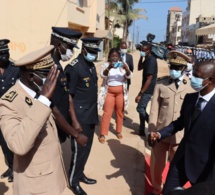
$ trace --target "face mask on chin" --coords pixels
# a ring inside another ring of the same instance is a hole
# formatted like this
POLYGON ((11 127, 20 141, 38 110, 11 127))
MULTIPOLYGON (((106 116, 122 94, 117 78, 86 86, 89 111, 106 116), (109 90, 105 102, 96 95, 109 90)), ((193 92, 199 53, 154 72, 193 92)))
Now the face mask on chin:
POLYGON ((192 88, 198 92, 199 92, 205 88, 207 86, 208 86, 209 83, 204 86, 202 85, 204 80, 208 79, 210 77, 208 77, 204 79, 197 77, 193 76, 192 75, 190 84, 192 88))
POLYGON ((42 91, 43 85, 45 84, 46 78, 42 78, 36 74, 34 73, 33 73, 35 76, 42 80, 42 84, 43 82, 42 86, 40 86, 33 81, 34 85, 40 90, 38 91, 42 91))
POLYGON ((62 44, 62 46, 66 51, 66 53, 64 54, 61 53, 59 49, 59 51, 61 56, 61 60, 65 62, 66 61, 70 60, 73 56, 73 53, 71 49, 66 49, 62 44))
POLYGON ((97 55, 96 54, 92 54, 88 52, 85 50, 86 54, 85 56, 84 54, 84 58, 88 61, 91 62, 95 61, 97 55))

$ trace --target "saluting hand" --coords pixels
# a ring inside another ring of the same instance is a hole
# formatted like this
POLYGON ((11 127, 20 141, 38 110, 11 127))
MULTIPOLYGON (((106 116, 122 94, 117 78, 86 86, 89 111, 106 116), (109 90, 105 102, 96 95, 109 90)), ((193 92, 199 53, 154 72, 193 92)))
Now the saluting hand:
POLYGON ((49 100, 52 97, 54 90, 56 86, 57 80, 58 77, 60 72, 59 71, 58 69, 57 71, 57 65, 54 65, 50 70, 47 77, 46 78, 45 84, 44 84, 42 89, 41 94, 42 95, 48 98, 49 100))

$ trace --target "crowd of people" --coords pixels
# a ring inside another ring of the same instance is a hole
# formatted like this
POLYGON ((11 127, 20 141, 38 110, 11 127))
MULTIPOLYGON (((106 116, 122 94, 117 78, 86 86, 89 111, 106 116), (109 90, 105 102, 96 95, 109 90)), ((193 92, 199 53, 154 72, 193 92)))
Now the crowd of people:
MULTIPOLYGON (((132 55, 128 54, 126 42, 121 42, 119 49, 115 48, 110 49, 107 62, 101 65, 100 75, 102 79, 102 85, 98 87, 98 80, 97 71, 94 63, 100 50, 99 45, 102 39, 95 37, 89 37, 81 38, 83 33, 62 27, 52 27, 50 46, 46 47, 28 54, 13 63, 10 60, 8 39, 0 39, 0 85, 1 89, 0 112, 0 141, 2 150, 8 166, 8 170, 2 174, 1 178, 8 177, 8 181, 13 183, 13 195, 27 195, 31 194, 58 195, 62 193, 67 185, 75 195, 87 195, 79 183, 96 184, 97 180, 86 177, 84 171, 93 143, 95 127, 99 123, 98 114, 98 109, 102 109, 103 113, 100 123, 98 141, 104 145, 109 129, 111 117, 115 111, 116 119, 116 136, 119 140, 123 139, 123 128, 124 114, 129 102, 129 89, 134 68, 132 55), (71 142, 71 162, 68 177, 65 171, 64 163, 62 157, 61 145, 68 137, 71 142), (80 38, 82 47, 78 56, 63 68, 59 61, 69 61, 73 56, 74 48, 78 48, 77 43, 80 38)), ((152 49, 151 43, 142 42, 137 70, 142 72, 142 81, 135 99, 140 122, 138 134, 145 137, 148 132, 148 142, 151 147, 151 158, 150 167, 153 189, 151 195, 168 195, 174 191, 175 187, 182 187, 188 180, 193 185, 207 181, 214 181, 215 177, 214 166, 214 143, 213 112, 215 101, 215 64, 210 57, 200 61, 192 49, 188 47, 185 51, 171 50, 168 55, 169 76, 158 78, 158 61, 151 51, 152 49), (162 181, 162 176, 167 160, 171 162, 165 185, 162 181), (151 109, 149 114, 145 111, 150 100, 151 102, 151 109), (146 132, 145 122, 149 124, 146 132)))

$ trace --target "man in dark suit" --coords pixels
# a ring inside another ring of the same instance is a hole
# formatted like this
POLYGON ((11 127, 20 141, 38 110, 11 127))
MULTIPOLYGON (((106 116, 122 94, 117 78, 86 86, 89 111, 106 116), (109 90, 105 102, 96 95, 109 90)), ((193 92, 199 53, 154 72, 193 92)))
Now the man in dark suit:
POLYGON ((149 135, 149 144, 153 146, 156 142, 172 135, 184 128, 184 136, 178 148, 171 164, 163 191, 163 195, 167 195, 170 191, 176 187, 180 186, 182 187, 188 180, 193 185, 205 181, 215 181, 215 157, 214 153, 215 147, 215 126, 214 128, 215 119, 214 115, 215 109, 215 62, 205 61, 194 66, 193 75, 191 79, 191 85, 198 93, 187 94, 182 105, 180 117, 158 132, 151 132, 149 135))
MULTIPOLYGON (((129 68, 132 73, 134 68, 133 65, 133 59, 132 55, 128 54, 127 51, 127 46, 126 42, 122 41, 124 42, 121 42, 120 47, 121 60, 126 63, 129 67, 129 68)), ((129 91, 129 87, 131 83, 131 80, 129 79, 127 79, 127 88, 129 91)))

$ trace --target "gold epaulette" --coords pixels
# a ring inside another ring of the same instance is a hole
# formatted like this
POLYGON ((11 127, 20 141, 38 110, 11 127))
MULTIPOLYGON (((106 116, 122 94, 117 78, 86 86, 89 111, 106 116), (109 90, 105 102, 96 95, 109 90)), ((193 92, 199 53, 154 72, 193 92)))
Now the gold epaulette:
POLYGON ((8 93, 3 95, 1 98, 2 100, 6 100, 10 102, 11 102, 15 99, 18 94, 16 91, 12 91, 8 92, 8 93))

